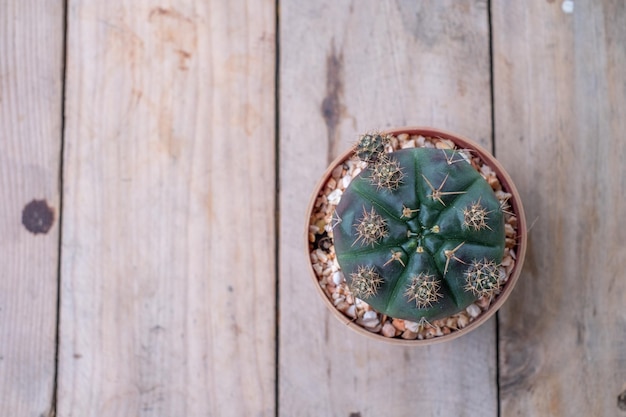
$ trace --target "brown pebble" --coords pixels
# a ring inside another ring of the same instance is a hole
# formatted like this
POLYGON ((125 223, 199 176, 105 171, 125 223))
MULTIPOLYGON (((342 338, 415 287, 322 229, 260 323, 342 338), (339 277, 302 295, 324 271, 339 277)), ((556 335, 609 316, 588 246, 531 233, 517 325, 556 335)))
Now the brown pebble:
POLYGON ((452 149, 454 148, 454 144, 452 141, 445 139, 441 139, 435 143, 435 147, 438 149, 452 149))
POLYGON ((350 305, 345 301, 340 301, 336 306, 336 308, 340 311, 344 313, 349 309, 350 305))
POLYGON ((438 319, 440 320, 434 320, 431 324, 435 327, 441 327, 445 325, 445 321, 444 323, 443 319, 438 319))
POLYGON ((496 191, 501 189, 501 185, 499 181, 495 175, 490 175, 487 177, 487 181, 491 188, 496 191))
POLYGON ((391 136, 390 147, 391 145, 391 150, 393 150, 399 148, 399 142, 397 137, 393 136, 391 136))
POLYGON ((487 309, 490 304, 490 299, 487 297, 481 297, 480 299, 476 301, 476 303, 483 311, 487 309))
POLYGON ((409 340, 413 340, 417 338, 417 333, 415 333, 409 330, 406 330, 402 333, 401 338, 404 339, 409 340))
POLYGON ((341 177, 343 173, 343 165, 338 165, 338 166, 334 168, 331 174, 332 178, 337 179, 341 177))
POLYGON ((446 320, 446 327, 453 329, 456 329, 457 325, 457 320, 455 317, 451 317, 446 320))
POLYGON ((392 324, 397 330, 402 331, 406 330, 405 323, 405 321, 401 319, 393 319, 392 322, 392 324))

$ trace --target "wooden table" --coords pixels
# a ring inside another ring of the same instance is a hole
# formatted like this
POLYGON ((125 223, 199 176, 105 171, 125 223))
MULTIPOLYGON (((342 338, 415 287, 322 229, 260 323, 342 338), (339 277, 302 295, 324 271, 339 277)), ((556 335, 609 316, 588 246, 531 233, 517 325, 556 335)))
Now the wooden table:
POLYGON ((3 0, 0 11, 0 416, 123 416, 327 416, 350 417, 403 416, 626 416, 626 143, 626 3, 622 1, 503 0, 387 1, 147 0, 69 1, 3 0), (529 222, 529 251, 521 280, 500 314, 478 330, 450 343, 415 349, 378 344, 347 330, 326 311, 309 278, 302 246, 304 211, 312 188, 327 164, 363 131, 405 125, 432 125, 470 136, 494 151, 521 189, 529 222))

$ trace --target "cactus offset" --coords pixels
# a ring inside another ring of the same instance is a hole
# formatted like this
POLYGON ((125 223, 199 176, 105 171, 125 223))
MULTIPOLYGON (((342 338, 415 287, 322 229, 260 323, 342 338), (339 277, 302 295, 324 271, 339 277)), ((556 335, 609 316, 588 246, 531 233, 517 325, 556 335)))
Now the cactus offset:
POLYGON ((367 167, 349 184, 336 208, 336 219, 342 219, 333 226, 333 238, 338 261, 354 295, 364 300, 378 311, 389 316, 416 321, 437 319, 455 314, 483 296, 492 297, 499 293, 502 285, 498 267, 503 255, 505 242, 503 209, 490 186, 457 150, 422 148, 406 149, 386 154, 385 147, 390 138, 381 134, 365 135, 356 146, 355 154, 367 163, 367 167))
POLYGON ((355 147, 355 151, 354 152, 356 157, 366 162, 375 162, 379 156, 385 156, 385 147, 389 144, 390 140, 389 136, 377 133, 372 133, 363 135, 355 147))

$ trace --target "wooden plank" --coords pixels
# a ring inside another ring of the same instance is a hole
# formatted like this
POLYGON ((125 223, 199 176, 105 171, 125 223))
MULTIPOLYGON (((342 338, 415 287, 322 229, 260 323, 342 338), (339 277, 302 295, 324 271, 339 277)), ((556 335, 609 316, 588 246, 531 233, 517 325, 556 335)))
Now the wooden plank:
POLYGON ((281 2, 280 27, 280 251, 280 310, 279 411, 282 416, 319 416, 436 415, 440 416, 497 415, 495 320, 475 332, 447 344, 418 349, 404 348, 373 342, 345 328, 325 310, 307 273, 307 256, 302 245, 305 208, 315 184, 331 159, 350 146, 362 131, 404 125, 431 125, 463 133, 489 146, 491 135, 489 34, 487 2, 466 1, 416 2, 378 2, 294 1, 281 2))
POLYGON ((274 130, 275 12, 274 1, 207 1, 181 0, 165 3, 157 0, 96 2, 73 0, 69 2, 67 121, 65 165, 65 213, 63 234, 61 328, 58 416, 271 416, 275 407, 275 135, 274 130))
POLYGON ((624 272, 626 268, 626 230, 620 222, 626 217, 625 119, 626 99, 626 5, 620 0, 576 3, 572 11, 567 7, 574 2, 519 2, 497 1, 493 3, 496 147, 498 156, 518 183, 530 223, 536 221, 530 232, 528 258, 518 286, 500 315, 502 415, 549 416, 626 416, 626 283, 624 272))
POLYGON ((2 270, 0 277, 0 414, 17 416, 48 415, 52 407, 55 372, 59 233, 59 176, 61 149, 63 45, 64 28, 63 1, 41 3, 40 1, 0 1, 0 263, 2 270))

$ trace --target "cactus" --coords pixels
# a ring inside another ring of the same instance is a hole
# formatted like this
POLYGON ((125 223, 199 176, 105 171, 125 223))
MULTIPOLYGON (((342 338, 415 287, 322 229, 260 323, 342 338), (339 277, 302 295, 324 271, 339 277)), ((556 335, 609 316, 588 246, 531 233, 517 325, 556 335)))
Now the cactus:
POLYGON ((333 239, 338 261, 353 294, 381 313, 392 317, 415 321, 434 320, 455 314, 482 297, 495 297, 501 289, 501 279, 498 267, 503 255, 505 242, 503 209, 490 186, 457 150, 426 148, 407 149, 386 153, 384 149, 390 138, 381 134, 366 134, 355 147, 355 155, 367 164, 361 173, 352 180, 336 208, 336 218, 341 220, 333 225, 333 239))

